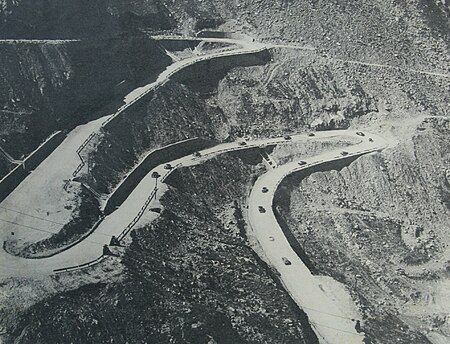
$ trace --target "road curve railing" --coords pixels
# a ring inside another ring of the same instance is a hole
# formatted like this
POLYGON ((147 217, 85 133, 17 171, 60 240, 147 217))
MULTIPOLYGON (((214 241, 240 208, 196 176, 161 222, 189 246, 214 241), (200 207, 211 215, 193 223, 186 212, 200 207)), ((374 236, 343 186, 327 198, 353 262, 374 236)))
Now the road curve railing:
MULTIPOLYGON (((226 148, 205 154, 199 157, 193 157, 193 161, 214 155, 219 155, 224 153, 242 150, 261 148, 282 143, 290 143, 282 138, 274 138, 276 139, 255 144, 251 144, 240 146, 226 148)), ((323 159, 310 164, 296 167, 284 173, 281 178, 277 182, 275 188, 277 188, 284 178, 291 174, 306 168, 310 168, 333 160, 340 160, 381 150, 385 147, 376 147, 352 153, 345 156, 338 156, 331 160, 324 161, 323 159)), ((136 216, 133 219, 122 231, 117 238, 118 242, 120 242, 129 234, 136 224, 142 217, 152 200, 156 197, 157 189, 155 188, 150 194, 136 216)), ((100 262, 102 260, 96 259, 96 260, 83 264, 65 268, 57 269, 54 270, 55 273, 78 270, 94 265, 100 262)), ((166 172, 161 178, 161 182, 163 182, 167 179, 169 175, 182 166, 182 163, 178 163, 166 172)))
MULTIPOLYGON (((122 232, 116 239, 120 242, 126 237, 136 224, 139 221, 153 199, 156 198, 157 188, 155 188, 149 196, 144 204, 141 208, 137 215, 135 217, 122 232)), ((165 175, 161 177, 161 182, 164 182, 169 175, 176 169, 181 166, 181 163, 180 163, 171 168, 165 175)))
POLYGON ((77 166, 76 170, 72 173, 73 177, 76 177, 79 172, 85 166, 85 162, 81 154, 82 151, 96 135, 96 133, 91 133, 78 148, 76 151, 76 152, 78 156, 81 161, 81 163, 77 166))
MULTIPOLYGON (((138 213, 117 238, 119 243, 127 236, 136 224, 141 218, 147 209, 152 200, 156 197, 157 187, 151 193, 142 207, 138 213)), ((55 269, 52 271, 56 274, 66 272, 70 272, 84 269, 95 265, 103 261, 108 255, 102 254, 100 257, 92 261, 83 264, 75 265, 67 267, 55 269)), ((161 182, 164 182, 169 175, 183 164, 179 163, 166 172, 161 178, 161 182)))
POLYGON ((89 262, 78 265, 71 266, 62 268, 55 269, 53 270, 54 274, 59 274, 59 273, 76 271, 81 270, 86 268, 91 267, 101 262, 105 259, 106 259, 107 255, 101 255, 101 256, 94 260, 89 262))

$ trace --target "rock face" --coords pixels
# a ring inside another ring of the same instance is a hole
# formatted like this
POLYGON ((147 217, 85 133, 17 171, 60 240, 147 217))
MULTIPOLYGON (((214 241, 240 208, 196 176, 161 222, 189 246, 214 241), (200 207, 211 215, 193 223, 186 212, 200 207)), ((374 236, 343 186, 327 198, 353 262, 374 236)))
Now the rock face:
POLYGON ((69 129, 76 125, 100 115, 108 113, 104 106, 115 101, 120 103, 121 97, 132 88, 152 80, 171 60, 149 39, 136 37, 95 41, 89 41, 65 43, 50 43, 36 44, 32 43, 8 44, 0 44, 0 132, 1 146, 13 157, 18 158, 36 148, 37 144, 56 129, 69 129), (126 84, 121 88, 117 84, 126 84))
POLYGON ((238 158, 223 156, 198 167, 186 168, 176 172, 168 182, 172 185, 162 199, 163 212, 155 222, 134 231, 133 242, 126 250, 123 260, 125 272, 121 281, 107 284, 96 284, 53 297, 32 307, 17 324, 10 338, 18 337, 16 343, 39 343, 60 342, 93 343, 128 342, 166 343, 172 341, 183 343, 298 343, 313 344, 318 342, 307 322, 304 313, 297 309, 284 291, 275 284, 268 267, 258 261, 246 238, 240 204, 252 179, 252 175, 260 172, 262 167, 246 165, 238 158))
MULTIPOLYGON (((446 299, 441 287, 448 284, 449 241, 448 230, 450 187, 446 175, 450 160, 450 121, 446 118, 432 118, 421 124, 411 141, 379 154, 362 157, 340 171, 315 173, 297 184, 293 184, 281 193, 277 201, 289 225, 317 270, 339 280, 354 289, 355 294, 368 318, 363 328, 376 343, 391 343, 379 330, 387 334, 396 327, 409 328, 400 321, 414 327, 420 322, 430 327, 430 338, 435 332, 448 336, 450 329, 447 324, 434 321, 448 312, 448 306, 442 305, 439 300, 446 299), (389 324, 385 316, 398 319, 389 324), (437 300, 436 304, 427 302, 431 298, 437 300)), ((428 343, 425 337, 414 339, 413 329, 407 329, 399 338, 406 343, 410 341, 428 343)))
POLYGON ((111 37, 123 32, 142 26, 158 30, 171 29, 173 22, 160 0, 133 1, 119 0, 101 0, 95 1, 79 0, 0 0, 0 38, 51 39, 67 39, 101 37, 111 37))

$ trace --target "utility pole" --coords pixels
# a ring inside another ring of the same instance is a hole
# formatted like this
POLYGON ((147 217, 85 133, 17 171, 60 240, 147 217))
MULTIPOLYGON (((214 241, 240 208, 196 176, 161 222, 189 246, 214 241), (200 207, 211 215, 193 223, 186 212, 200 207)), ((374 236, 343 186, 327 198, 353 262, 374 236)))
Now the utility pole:
POLYGON ((152 178, 155 178, 155 189, 154 187, 155 193, 155 197, 156 199, 157 186, 158 178, 162 176, 156 171, 154 171, 151 175, 152 178))

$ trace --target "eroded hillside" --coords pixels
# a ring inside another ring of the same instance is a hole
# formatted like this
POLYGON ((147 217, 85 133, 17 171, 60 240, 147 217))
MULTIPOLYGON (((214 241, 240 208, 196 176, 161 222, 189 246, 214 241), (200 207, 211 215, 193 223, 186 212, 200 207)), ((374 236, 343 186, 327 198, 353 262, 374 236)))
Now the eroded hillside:
MULTIPOLYGON (((0 39, 43 39, 44 41, 0 41, 0 146, 15 159, 23 158, 54 130, 71 130, 76 125, 118 110, 127 92, 154 80, 170 63, 214 51, 236 49, 239 44, 185 42, 157 43, 148 37, 157 33, 192 35, 203 29, 222 30, 239 39, 267 43, 267 50, 253 59, 237 56, 225 69, 218 58, 180 72, 101 129, 82 153, 87 164, 73 180, 67 180, 72 218, 60 233, 38 232, 35 241, 4 242, 4 249, 14 255, 45 255, 75 243, 101 218, 101 204, 151 150, 188 138, 199 137, 214 143, 257 139, 316 130, 354 128, 379 134, 391 142, 389 149, 336 166, 335 170, 315 173, 301 180, 297 174, 285 181, 277 195, 275 208, 285 231, 291 231, 303 258, 314 273, 327 275, 346 285, 363 316, 361 326, 369 343, 445 343, 450 334, 448 322, 448 245, 450 178, 449 166, 450 42, 448 1, 388 1, 190 0, 13 1, 0 0, 0 39)), ((119 256, 88 270, 46 279, 46 291, 9 299, 0 322, 0 339, 13 343, 191 342, 196 343, 316 343, 317 339, 304 314, 284 291, 272 269, 256 257, 259 245, 247 236, 245 200, 256 176, 264 173, 260 152, 251 150, 245 154, 220 157, 196 166, 175 171, 168 181, 169 190, 121 248, 111 248, 119 256), (106 278, 112 270, 121 278, 106 278), (65 278, 78 282, 63 284, 59 281, 65 278), (153 222, 153 212, 161 212, 161 216, 153 222)), ((278 164, 311 156, 325 150, 355 144, 355 139, 341 139, 333 141, 283 145, 267 151, 278 164)), ((0 178, 15 166, 0 153, 0 178)), ((25 290, 34 286, 31 280, 17 282, 25 290)), ((9 280, 1 287, 15 295, 9 280)), ((18 238, 7 224, 5 234, 18 238)))
POLYGON ((162 215, 155 221, 133 232, 131 245, 126 248, 122 259, 125 271, 121 281, 104 284, 89 285, 71 292, 53 296, 30 308, 16 325, 9 339, 17 338, 14 343, 38 343, 61 342, 87 343, 134 342, 163 343, 167 342, 228 343, 268 342, 277 343, 316 343, 317 339, 310 328, 304 313, 296 306, 276 281, 270 268, 258 259, 250 246, 254 244, 246 237, 242 211, 245 195, 252 182, 252 178, 263 171, 262 165, 251 165, 236 157, 223 156, 196 167, 182 169, 176 172, 167 183, 171 186, 161 201, 162 215))
MULTIPOLYGON (((449 255, 448 229, 450 190, 448 177, 450 162, 449 120, 445 118, 431 118, 421 125, 411 140, 385 152, 360 158, 346 167, 335 171, 315 173, 301 180, 294 176, 285 182, 276 202, 290 229, 302 246, 317 272, 329 275, 343 282, 352 288, 367 316, 367 324, 373 332, 378 326, 386 331, 391 325, 408 335, 408 326, 393 322, 387 318, 397 318, 438 342, 450 334, 446 319, 448 312, 447 296, 449 255)), ((374 341, 389 341, 379 333, 374 336, 374 341)), ((424 338, 414 340, 407 337, 405 342, 427 342, 424 338)))

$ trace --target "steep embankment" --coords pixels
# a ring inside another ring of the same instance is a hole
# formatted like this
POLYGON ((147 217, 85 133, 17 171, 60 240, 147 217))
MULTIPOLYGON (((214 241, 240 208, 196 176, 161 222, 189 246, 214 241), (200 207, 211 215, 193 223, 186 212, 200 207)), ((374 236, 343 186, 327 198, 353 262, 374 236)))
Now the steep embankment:
POLYGON ((125 272, 122 281, 108 284, 97 284, 52 297, 31 307, 17 324, 9 339, 19 343, 73 342, 78 343, 107 343, 111 341, 163 343, 174 341, 182 343, 262 343, 318 343, 303 314, 274 281, 269 270, 254 254, 246 237, 241 211, 243 201, 255 175, 262 172, 262 165, 248 165, 243 160, 226 155, 200 165, 175 172, 167 181, 171 185, 161 201, 163 208, 161 216, 150 224, 133 232, 133 242, 125 251, 123 261, 125 272))
MULTIPOLYGON (((98 140, 95 149, 89 153, 93 165, 90 171, 90 175, 84 177, 98 192, 108 193, 137 162, 150 150, 188 138, 198 137, 223 141, 229 138, 230 133, 230 121, 227 114, 214 104, 214 99, 209 99, 215 92, 220 79, 230 70, 239 66, 264 65, 270 58, 269 52, 263 51, 256 54, 250 53, 211 59, 203 62, 199 62, 185 68, 172 77, 175 81, 166 83, 131 107, 106 126, 98 140)), ((251 69, 259 67, 248 67, 251 69)))
POLYGON ((449 241, 448 230, 450 186, 448 180, 450 161, 450 120, 442 118, 427 119, 409 140, 388 151, 361 158, 341 170, 313 174, 302 181, 290 180, 291 184, 284 183, 285 188, 276 201, 289 227, 297 238, 315 268, 319 271, 335 278, 351 287, 367 318, 362 327, 376 343, 391 343, 394 336, 404 343, 428 343, 425 334, 430 340, 447 337, 450 329, 446 320, 449 310, 445 300, 447 296, 445 289, 448 284, 449 241))
POLYGON ((1 178, 7 174, 8 172, 14 168, 14 165, 9 162, 6 158, 0 155, 0 178, 1 178))
POLYGON ((64 43, 22 43, 16 44, 0 43, 0 144, 13 158, 18 158, 34 149, 40 141, 56 129, 67 129, 117 107, 126 92, 140 84, 154 79, 171 61, 152 41, 146 38, 123 37, 115 39, 64 43), (110 109, 103 107, 110 103, 110 109))
POLYGON ((91 170, 92 179, 91 184, 97 191, 108 193, 131 169, 147 151, 178 141, 193 137, 214 138, 214 128, 221 126, 221 113, 211 109, 199 99, 197 95, 189 91, 186 87, 174 82, 169 82, 146 99, 142 100, 111 123, 104 131, 95 150, 90 153, 91 159, 94 163, 91 170))

